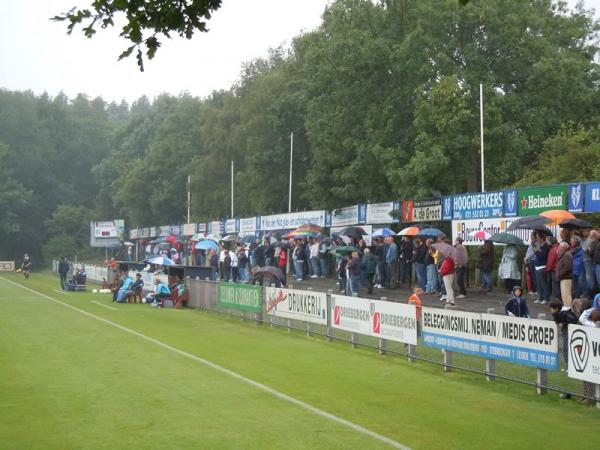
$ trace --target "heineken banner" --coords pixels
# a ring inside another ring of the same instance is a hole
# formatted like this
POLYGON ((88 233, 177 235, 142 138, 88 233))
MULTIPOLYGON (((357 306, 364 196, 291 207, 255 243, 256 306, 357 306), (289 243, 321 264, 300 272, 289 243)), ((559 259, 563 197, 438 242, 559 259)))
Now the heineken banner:
POLYGON ((568 325, 568 376, 577 379, 597 384, 600 384, 600 329, 592 327, 573 325, 568 325))
POLYGON ((327 325, 327 294, 322 292, 266 287, 266 309, 268 314, 275 316, 327 325))
POLYGON ((584 211, 589 213, 596 212, 600 212, 600 183, 597 182, 593 183, 588 183, 586 187, 585 200, 585 206, 584 211))
POLYGON ((496 217, 503 217, 503 204, 504 196, 503 192, 486 192, 484 193, 471 193, 452 196, 452 216, 453 220, 461 219, 480 219, 496 217))
POLYGON ((229 308, 252 312, 261 312, 262 308, 261 293, 261 286, 222 282, 218 285, 218 305, 225 308, 229 308))
POLYGON ((364 335, 415 345, 417 344, 417 330, 416 307, 413 305, 337 295, 331 295, 331 326, 335 328, 364 335))
POLYGON ((507 361, 518 364, 553 370, 558 370, 558 342, 557 325, 552 321, 512 317, 508 316, 443 310, 436 308, 423 308, 422 320, 423 340, 425 346, 479 356, 491 359, 507 361))
POLYGON ((402 222, 408 223, 411 222, 425 222, 440 221, 442 218, 442 208, 441 199, 436 199, 419 201, 409 200, 402 201, 402 222))
POLYGON ((518 216, 524 216, 535 215, 548 210, 567 210, 567 185, 558 185, 560 186, 540 187, 533 187, 518 190, 518 216))

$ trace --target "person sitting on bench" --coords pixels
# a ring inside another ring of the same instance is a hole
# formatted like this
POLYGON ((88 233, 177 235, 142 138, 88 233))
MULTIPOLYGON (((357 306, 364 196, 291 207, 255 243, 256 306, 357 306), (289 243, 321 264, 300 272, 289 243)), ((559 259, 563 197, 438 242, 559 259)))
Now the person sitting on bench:
POLYGON ((126 298, 129 298, 128 299, 133 296, 139 296, 141 299, 142 289, 143 291, 144 282, 141 276, 141 273, 137 273, 135 281, 131 284, 130 288, 127 290, 126 294, 126 298))
POLYGON ((122 284, 117 293, 116 302, 119 303, 124 303, 127 298, 128 294, 130 291, 131 287, 133 284, 133 279, 126 273, 125 272, 125 277, 122 284))
POLYGON ((147 303, 151 303, 156 306, 161 303, 164 298, 171 296, 171 292, 168 286, 159 279, 160 278, 155 278, 154 282, 155 286, 155 291, 147 294, 145 298, 147 303))

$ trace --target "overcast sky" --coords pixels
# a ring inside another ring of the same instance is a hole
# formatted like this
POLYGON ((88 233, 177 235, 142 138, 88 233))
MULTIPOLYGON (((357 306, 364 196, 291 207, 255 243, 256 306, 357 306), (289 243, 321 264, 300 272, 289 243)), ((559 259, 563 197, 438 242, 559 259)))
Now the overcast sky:
MULTIPOLYGON (((118 29, 100 30, 92 40, 84 37, 80 29, 71 36, 66 35, 66 23, 51 22, 49 18, 76 5, 87 6, 92 0, 0 0, 0 86, 12 90, 32 90, 38 94, 46 91, 52 96, 63 90, 70 98, 79 93, 85 93, 92 97, 100 95, 109 101, 124 99, 130 102, 144 94, 153 97, 163 92, 174 94, 186 91, 199 96, 207 96, 212 90, 230 87, 239 75, 242 63, 267 54, 268 48, 291 42, 291 38, 303 31, 310 31, 319 25, 321 15, 329 0, 224 0, 222 8, 216 12, 208 25, 211 32, 198 34, 190 41, 179 38, 164 41, 153 61, 146 61, 144 73, 140 73, 134 57, 118 62, 117 57, 126 46, 126 42, 118 36, 118 29)), ((585 5, 600 11, 600 0, 585 0, 585 5)), ((569 0, 570 5, 577 0, 569 0)))

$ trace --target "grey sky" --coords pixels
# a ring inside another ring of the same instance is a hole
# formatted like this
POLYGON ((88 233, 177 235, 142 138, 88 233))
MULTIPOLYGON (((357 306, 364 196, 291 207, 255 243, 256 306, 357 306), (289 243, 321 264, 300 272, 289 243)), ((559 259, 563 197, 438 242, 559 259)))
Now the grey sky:
MULTIPOLYGON (((153 97, 163 92, 174 94, 186 91, 199 96, 206 96, 214 89, 227 88, 238 78, 242 63, 256 57, 265 56, 268 49, 289 41, 303 30, 308 31, 318 26, 323 10, 330 0, 224 0, 222 8, 217 11, 209 23, 210 32, 198 34, 190 41, 179 38, 164 41, 153 61, 147 61, 144 74, 139 72, 134 57, 118 63, 117 56, 125 48, 126 42, 118 37, 118 29, 100 30, 91 41, 79 32, 66 36, 66 24, 49 21, 49 17, 67 10, 76 5, 87 6, 92 0, 0 0, 0 86, 12 90, 32 90, 38 94, 46 91, 52 96, 63 90, 70 98, 81 92, 93 96, 100 95, 108 100, 132 100, 144 94, 153 97)), ((600 0, 585 0, 585 6, 600 10, 600 0)), ((574 5, 577 0, 568 0, 569 4, 574 5)))

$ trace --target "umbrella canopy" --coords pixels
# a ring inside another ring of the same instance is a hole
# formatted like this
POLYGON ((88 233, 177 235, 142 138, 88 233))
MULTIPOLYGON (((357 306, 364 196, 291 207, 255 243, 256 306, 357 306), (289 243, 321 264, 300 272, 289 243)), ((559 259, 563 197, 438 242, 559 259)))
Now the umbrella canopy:
POLYGON ((293 231, 296 232, 311 232, 317 234, 323 234, 324 230, 323 228, 317 225, 308 223, 310 224, 305 224, 300 226, 293 231))
POLYGON ((127 241, 123 243, 123 245, 128 246, 135 246, 135 244, 131 242, 127 241))
POLYGON ((146 262, 151 264, 168 265, 175 265, 175 262, 169 258, 165 256, 160 255, 158 256, 154 256, 146 260, 146 262))
POLYGON ((264 274, 269 274, 272 276, 278 278, 283 284, 284 278, 285 280, 284 275, 282 271, 278 268, 273 266, 267 266, 263 267, 257 267, 252 269, 252 273, 253 275, 264 274))
POLYGON ((269 231, 271 232, 267 233, 266 237, 280 239, 285 235, 287 234, 285 231, 277 230, 273 231, 269 231))
POLYGON ((469 235, 471 237, 483 240, 488 240, 491 236, 491 234, 484 230, 475 230, 477 231, 470 232, 469 235))
POLYGON ((362 251, 352 246, 341 246, 333 249, 329 252, 329 254, 335 257, 342 258, 355 251, 362 255, 362 251))
POLYGON ((288 239, 290 239, 315 238, 322 237, 323 235, 319 232, 309 231, 295 230, 284 236, 288 239))
POLYGON ((211 249, 216 251, 219 247, 218 243, 213 240, 210 239, 206 239, 199 242, 195 245, 195 248, 201 250, 207 250, 211 249))
POLYGON ((441 235, 444 235, 444 232, 436 228, 428 228, 421 230, 418 234, 418 236, 431 237, 435 238, 441 235))
POLYGON ((159 237, 149 242, 151 244, 156 244, 165 242, 166 238, 167 237, 159 237))
POLYGON ((350 226, 343 229, 339 232, 340 235, 347 236, 353 238, 360 238, 363 236, 369 234, 362 229, 362 228, 354 226, 350 226))
POLYGON ((405 228, 398 233, 398 235, 403 236, 416 236, 420 233, 420 228, 417 226, 411 226, 406 228, 405 228))
POLYGON ((238 236, 235 234, 231 234, 226 236, 221 239, 226 242, 235 241, 239 240, 238 239, 238 236))
POLYGON ((164 238, 164 241, 167 242, 174 244, 178 241, 177 237, 173 236, 174 235, 169 235, 164 238))
POLYGON ((217 234, 211 234, 202 239, 207 239, 212 240, 216 242, 218 242, 222 240, 222 236, 221 236, 217 234))
POLYGON ((374 231, 372 235, 374 237, 378 237, 395 236, 396 234, 395 232, 388 228, 382 228, 374 231))
POLYGON ((567 211, 563 210, 549 210, 541 213, 539 215, 547 218, 552 220, 551 225, 557 225, 568 219, 575 219, 575 216, 571 213, 567 211))
POLYGON ((189 239, 196 242, 201 240, 205 238, 204 233, 196 233, 189 239))
POLYGON ((518 229, 522 229, 541 230, 547 229, 545 225, 553 221, 549 219, 540 215, 533 215, 531 216, 521 217, 510 224, 507 231, 513 231, 518 229))
POLYGON ((451 257, 456 260, 457 254, 455 248, 451 245, 447 243, 443 242, 438 242, 440 243, 435 243, 431 246, 437 250, 442 257, 443 258, 451 257))
POLYGON ((507 232, 501 232, 489 238, 489 240, 496 243, 514 245, 525 245, 522 239, 518 237, 507 232))
POLYGON ((241 238, 240 241, 244 243, 249 244, 254 242, 256 238, 253 236, 245 236, 241 238))
POLYGON ((593 225, 589 222, 585 220, 579 219, 568 219, 564 221, 559 225, 561 228, 572 229, 578 229, 593 228, 593 225))

